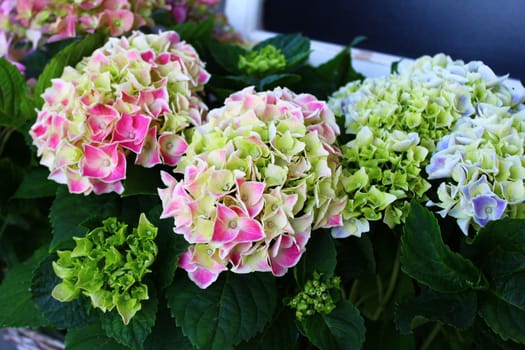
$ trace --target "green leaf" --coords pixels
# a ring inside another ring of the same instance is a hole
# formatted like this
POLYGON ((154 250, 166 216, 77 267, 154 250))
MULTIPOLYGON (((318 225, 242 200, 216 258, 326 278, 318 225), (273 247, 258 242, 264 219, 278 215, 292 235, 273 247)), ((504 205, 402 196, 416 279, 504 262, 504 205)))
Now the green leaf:
POLYGON ((479 314, 490 328, 504 340, 511 340, 525 345, 525 311, 508 303, 492 293, 484 293, 480 301, 479 308, 479 314))
POLYGON ((31 283, 33 272, 39 265, 41 261, 47 254, 47 247, 42 247, 35 252, 32 257, 26 261, 11 268, 0 285, 0 328, 13 327, 28 327, 35 328, 47 325, 49 322, 38 307, 32 300, 31 287, 31 283))
POLYGON ((257 44, 252 50, 259 50, 268 45, 272 45, 281 50, 282 54, 286 57, 287 69, 292 68, 306 60, 309 56, 310 52, 310 40, 306 37, 305 37, 300 34, 297 33, 293 34, 283 34, 272 37, 257 44))
POLYGON ((156 239, 156 243, 159 249, 157 257, 155 262, 151 269, 155 275, 160 289, 164 289, 172 284, 175 274, 180 255, 186 250, 189 245, 182 235, 173 233, 173 226, 174 224, 172 219, 159 219, 163 208, 159 205, 150 210, 147 215, 151 220, 152 224, 158 228, 158 233, 156 239))
POLYGON ((483 229, 478 232, 472 244, 473 260, 480 264, 482 270, 492 277, 502 277, 521 270, 525 270, 525 220, 521 219, 504 219, 490 222, 483 229))
POLYGON ((37 168, 31 169, 31 171, 25 175, 21 184, 12 198, 21 199, 29 199, 50 197, 55 196, 58 186, 57 182, 52 181, 47 178, 49 174, 49 170, 43 167, 39 167, 37 168))
POLYGON ((175 320, 171 316, 167 308, 162 308, 159 312, 155 326, 144 344, 144 349, 149 350, 192 350, 193 348, 189 340, 184 336, 180 327, 177 327, 175 320))
POLYGON ((190 43, 194 43, 196 41, 200 41, 205 40, 211 37, 213 31, 214 23, 214 19, 215 18, 211 17, 205 20, 197 22, 189 21, 184 22, 171 27, 174 30, 180 35, 181 39, 186 41, 190 43))
POLYGON ((68 193, 67 188, 61 185, 50 209, 50 221, 52 225, 53 232, 53 237, 49 251, 54 251, 57 249, 71 248, 75 245, 72 239, 73 236, 82 237, 88 232, 88 228, 81 224, 90 220, 90 219, 97 218, 103 219, 110 216, 115 216, 117 212, 117 204, 115 200, 116 196, 112 194, 106 195, 93 195, 87 196, 68 193))
POLYGON ((123 183, 125 189, 122 195, 123 197, 135 195, 157 195, 157 188, 162 187, 163 185, 161 180, 159 167, 147 168, 128 163, 126 169, 126 178, 123 183))
POLYGON ((524 311, 525 311, 525 271, 521 271, 512 275, 499 278, 493 281, 493 286, 490 290, 501 299, 510 304, 524 311))
POLYGON ((269 273, 253 273, 245 275, 239 275, 231 273, 224 273, 217 281, 205 290, 200 289, 193 282, 186 278, 178 279, 167 291, 168 304, 177 323, 195 347, 206 349, 220 350, 229 348, 243 340, 247 340, 262 330, 271 317, 276 306, 276 291, 275 278, 269 273))
POLYGON ((415 201, 411 202, 411 208, 404 227, 404 232, 401 238, 401 256, 402 270, 417 281, 437 291, 445 293, 461 292, 471 289, 486 289, 487 283, 482 273, 476 268, 472 262, 461 255, 452 251, 442 240, 439 226, 435 217, 430 211, 415 201))
POLYGON ((142 308, 131 319, 128 325, 124 325, 121 316, 114 310, 111 312, 100 315, 101 325, 107 336, 111 337, 121 344, 136 349, 141 349, 147 337, 151 334, 156 319, 156 315, 158 304, 157 296, 152 294, 150 290, 150 299, 142 302, 142 308))
POLYGON ((360 349, 365 339, 365 328, 364 321, 359 312, 360 311, 347 301, 341 301, 330 314, 326 315, 317 314, 298 322, 298 327, 300 332, 309 339, 309 341, 321 350, 344 349, 360 349))
POLYGON ((317 230, 311 233, 311 237, 306 246, 306 250, 298 264, 294 268, 294 276, 299 286, 304 286, 308 280, 312 278, 314 272, 322 273, 324 278, 330 279, 334 274, 337 261, 336 259, 337 255, 333 238, 328 230, 317 230))
POLYGON ((43 105, 43 100, 40 96, 51 84, 51 79, 59 77, 62 73, 65 66, 74 66, 83 59, 82 58, 89 55, 98 48, 102 47, 106 40, 106 36, 99 33, 94 34, 89 34, 79 41, 72 43, 55 55, 53 59, 48 63, 39 77, 34 89, 34 96, 36 96, 36 107, 39 108, 43 105))
POLYGON ((18 164, 14 163, 11 159, 7 158, 0 158, 0 173, 2 174, 2 178, 0 182, 0 208, 4 206, 5 203, 7 203, 16 190, 20 185, 23 174, 23 170, 18 164))
POLYGON ((238 45, 228 44, 221 43, 216 41, 211 41, 207 43, 208 49, 214 61, 223 69, 227 72, 231 74, 238 75, 241 73, 238 67, 238 63, 240 55, 244 55, 248 52, 245 49, 238 45))
POLYGON ((301 80, 301 76, 296 74, 282 73, 284 74, 274 74, 263 78, 258 82, 257 87, 257 91, 262 91, 272 89, 278 86, 287 86, 296 83, 301 80))
POLYGON ((295 315, 287 308, 283 308, 261 333, 255 337, 237 347, 238 350, 264 350, 268 349, 277 350, 292 350, 297 349, 298 333, 297 328, 295 325, 295 315))
POLYGON ((28 86, 23 76, 18 69, 4 58, 0 58, 0 126, 5 126, 14 128, 18 128, 23 125, 26 121, 34 115, 33 102, 29 95, 28 86))
POLYGON ((51 296, 51 292, 56 285, 62 281, 55 274, 52 267, 52 261, 58 258, 55 253, 42 261, 39 267, 34 273, 32 284, 32 293, 33 299, 53 326, 61 329, 82 327, 92 322, 96 319, 95 315, 95 311, 91 306, 88 300, 83 296, 70 302, 61 302, 55 299, 51 296))
POLYGON ((129 348, 119 344, 114 340, 106 336, 99 323, 92 323, 91 325, 78 329, 72 329, 67 332, 65 340, 65 347, 69 350, 125 350, 129 348))
POLYGON ((477 294, 473 291, 469 291, 461 293, 451 293, 453 294, 438 293, 431 291, 427 291, 422 294, 414 298, 401 303, 398 307, 396 321, 397 328, 403 333, 410 333, 412 328, 412 322, 416 316, 421 316, 429 320, 442 322, 446 324, 460 328, 466 328, 471 326, 476 316, 477 310, 477 294))

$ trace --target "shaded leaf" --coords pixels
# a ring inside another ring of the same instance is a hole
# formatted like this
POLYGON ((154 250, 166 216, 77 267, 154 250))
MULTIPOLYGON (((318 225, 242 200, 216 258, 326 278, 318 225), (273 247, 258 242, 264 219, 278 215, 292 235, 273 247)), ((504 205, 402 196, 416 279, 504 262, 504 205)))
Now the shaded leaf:
POLYGON ((290 85, 295 83, 301 80, 301 76, 296 74, 282 73, 284 74, 274 74, 263 78, 257 83, 257 87, 258 91, 268 90, 276 87, 281 86, 281 87, 290 85))
POLYGON ((88 228, 81 224, 94 218, 101 219, 111 216, 117 215, 117 204, 115 200, 116 196, 114 194, 100 195, 94 195, 86 196, 67 193, 67 187, 61 186, 58 191, 50 210, 50 221, 52 225, 53 237, 50 248, 50 252, 60 248, 71 248, 75 245, 72 239, 73 236, 82 237, 88 232, 88 228))
POLYGON ((472 262, 461 255, 452 251, 442 240, 439 226, 433 214, 416 201, 412 201, 410 211, 404 226, 404 232, 401 238, 401 256, 402 270, 417 281, 439 292, 448 293, 464 291, 471 289, 486 289, 487 283, 482 273, 476 268, 472 262))
POLYGON ((40 265, 34 274, 32 284, 32 293, 33 299, 53 326, 61 329, 82 327, 92 322, 96 319, 96 312, 91 306, 89 301, 82 295, 77 299, 70 302, 61 302, 53 298, 51 293, 55 286, 61 282, 60 278, 56 276, 52 268, 52 261, 58 258, 55 253, 42 261, 40 265))
POLYGON ((68 350, 125 350, 129 348, 119 344, 114 340, 106 336, 99 323, 93 323, 88 326, 78 329, 72 329, 67 332, 65 340, 65 345, 68 350))
POLYGON ((479 309, 479 314, 490 328, 504 340, 511 340, 525 345, 525 311, 518 308, 510 304, 493 294, 485 292, 480 300, 479 309))
POLYGON ((525 311, 525 271, 521 271, 510 276, 502 277, 497 279, 493 281, 493 286, 491 289, 492 293, 496 294, 499 298, 512 305, 524 311, 525 311))
POLYGON ((177 267, 179 257, 187 248, 189 244, 182 235, 173 233, 173 219, 160 219, 160 215, 162 211, 162 207, 159 205, 150 210, 147 216, 151 219, 152 224, 158 228, 158 233, 155 241, 159 249, 157 257, 155 262, 151 269, 155 275, 160 289, 166 289, 173 281, 177 267))
POLYGON ((51 197, 55 195, 59 185, 55 182, 48 179, 49 170, 43 167, 39 167, 33 169, 25 175, 22 182, 13 197, 19 199, 29 199, 38 198, 51 197))
POLYGON ((496 277, 502 277, 513 273, 520 270, 525 270, 525 220, 521 219, 504 219, 490 222, 478 232, 472 244, 473 258, 489 276, 496 277))
POLYGON ((211 41, 207 44, 210 53, 214 61, 223 69, 227 72, 231 74, 237 75, 241 73, 238 67, 238 63, 240 55, 244 55, 248 52, 238 45, 228 44, 221 43, 216 41, 211 41))
POLYGON ((309 339, 310 342, 322 350, 343 349, 360 349, 365 339, 365 328, 364 321, 359 312, 360 311, 347 301, 342 301, 336 305, 336 307, 330 314, 326 315, 316 314, 301 321, 297 322, 300 332, 309 339))
POLYGON ((220 350, 229 348, 243 340, 247 340, 262 330, 266 324, 271 318, 276 305, 276 291, 275 278, 269 273, 255 273, 244 275, 239 275, 231 273, 224 273, 217 281, 205 290, 200 289, 193 282, 186 278, 178 279, 167 291, 168 304, 171 310, 172 316, 176 318, 177 325, 182 327, 184 335, 188 337, 193 345, 198 348, 220 350))
POLYGON ((382 319, 375 321, 366 320, 366 339, 362 349, 367 350, 375 350, 384 348, 386 343, 388 345, 388 350, 417 350, 415 336, 411 334, 400 334, 393 326, 391 318, 382 319))
POLYGON ((311 237, 307 244, 305 252, 298 263, 294 268, 294 276, 299 286, 304 286, 308 280, 312 278, 314 272, 322 273, 324 278, 330 279, 334 274, 337 261, 336 259, 337 254, 332 236, 328 230, 315 230, 311 235, 311 237))
POLYGON ((277 313, 276 317, 271 321, 263 331, 255 337, 237 347, 238 350, 264 350, 268 349, 277 350, 292 350, 297 349, 298 333, 297 327, 295 325, 295 315, 287 308, 277 313))
POLYGON ((210 38, 213 30, 214 24, 214 17, 209 18, 201 21, 196 22, 192 21, 188 21, 175 25, 170 28, 174 30, 180 35, 181 39, 193 44, 195 41, 204 40, 210 38))
POLYGON ((47 325, 49 322, 37 305, 32 299, 31 286, 33 271, 37 269, 40 263, 47 256, 47 247, 42 247, 35 252, 31 258, 24 262, 15 266, 9 270, 5 278, 0 285, 0 328, 13 327, 30 327, 34 328, 47 325))
POLYGON ((438 293, 431 291, 425 291, 424 293, 412 299, 407 300, 399 305, 397 309, 396 322, 397 328, 403 333, 410 333, 412 328, 412 322, 416 316, 420 316, 433 321, 439 321, 446 324, 460 328, 466 328, 472 325, 477 312, 477 296, 475 292, 471 291, 460 293, 444 294, 446 293, 438 293))
POLYGON ((144 344, 144 349, 149 350, 190 350, 194 349, 188 339, 184 336, 180 327, 177 327, 175 320, 171 316, 168 309, 162 307, 157 317, 156 323, 151 333, 144 344))
POLYGON ((36 107, 39 108, 43 105, 43 100, 40 96, 51 84, 51 79, 59 77, 62 73, 65 66, 75 66, 82 58, 91 54, 96 49, 103 46, 106 40, 106 36, 99 33, 89 34, 79 41, 72 43, 55 55, 52 60, 48 63, 39 77, 34 89, 34 96, 36 96, 36 107))
POLYGON ((120 315, 114 310, 108 313, 102 314, 100 316, 101 325, 107 336, 108 336, 114 339, 120 344, 136 349, 141 349, 146 339, 151 333, 156 320, 156 315, 158 304, 157 296, 152 294, 150 289, 149 299, 141 302, 142 307, 131 319, 128 325, 124 324, 120 315))
POLYGON ((29 95, 27 84, 23 76, 17 68, 5 59, 0 57, 0 126, 4 126, 18 128, 23 125, 26 121, 34 115, 33 104, 32 100, 29 95))
POLYGON ((147 168, 135 165, 128 162, 126 169, 126 178, 123 183, 125 189, 121 197, 136 195, 152 195, 157 196, 157 189, 163 186, 160 176, 160 172, 159 167, 147 168))

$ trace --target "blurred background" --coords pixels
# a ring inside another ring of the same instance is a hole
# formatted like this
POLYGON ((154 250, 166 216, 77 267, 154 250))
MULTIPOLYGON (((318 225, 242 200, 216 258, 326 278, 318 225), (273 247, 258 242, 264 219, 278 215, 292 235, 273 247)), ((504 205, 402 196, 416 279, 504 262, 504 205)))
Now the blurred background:
POLYGON ((344 0, 265 0, 263 4, 262 29, 269 31, 283 33, 300 32, 314 39, 348 45, 354 37, 362 35, 368 38, 356 47, 411 58, 427 54, 431 55, 441 52, 465 61, 480 60, 489 65, 499 75, 509 74, 516 79, 525 80, 525 0, 444 0, 436 1, 402 0, 395 1, 387 0, 360 1, 344 0))

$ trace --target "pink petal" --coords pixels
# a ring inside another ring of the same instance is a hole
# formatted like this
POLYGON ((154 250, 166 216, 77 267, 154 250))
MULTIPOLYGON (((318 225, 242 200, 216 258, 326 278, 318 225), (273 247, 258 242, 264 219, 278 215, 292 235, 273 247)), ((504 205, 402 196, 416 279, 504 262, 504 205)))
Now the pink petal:
POLYGON ((220 272, 213 272, 203 268, 198 267, 195 271, 189 272, 188 273, 189 278, 199 287, 202 289, 205 289, 218 279, 220 272))
POLYGON ((114 167, 109 175, 101 179, 101 181, 110 183, 113 182, 119 181, 126 178, 126 159, 124 153, 118 150, 117 155, 117 161, 114 167))
POLYGON ((98 178, 102 178, 108 176, 111 170, 112 163, 110 157, 101 149, 97 147, 93 146, 89 144, 84 144, 84 158, 81 167, 81 172, 83 176, 98 178))
POLYGON ((153 126, 155 127, 150 128, 146 136, 141 152, 137 156, 135 163, 143 166, 149 168, 161 163, 160 150, 160 146, 156 139, 157 133, 157 126, 153 126))
POLYGON ((264 239, 265 237, 264 231, 261 224, 256 220, 248 218, 239 218, 238 221, 239 228, 239 232, 235 241, 238 242, 255 242, 264 239))
POLYGON ((138 154, 141 150, 145 137, 149 129, 151 118, 140 114, 134 115, 123 113, 120 119, 116 124, 113 139, 114 142, 119 142, 122 146, 127 148, 138 154))
POLYGON ((162 159, 164 164, 172 166, 175 166, 185 152, 188 146, 186 140, 182 137, 174 133, 163 133, 159 138, 160 151, 162 159))

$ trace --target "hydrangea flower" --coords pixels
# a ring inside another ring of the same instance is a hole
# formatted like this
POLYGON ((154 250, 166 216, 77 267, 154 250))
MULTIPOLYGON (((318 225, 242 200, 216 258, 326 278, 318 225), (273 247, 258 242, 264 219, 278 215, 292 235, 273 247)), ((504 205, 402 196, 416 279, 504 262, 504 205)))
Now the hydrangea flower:
POLYGON ((286 67, 286 58, 279 49, 272 45, 267 45, 262 48, 263 49, 250 51, 245 55, 239 56, 238 67, 239 69, 249 75, 257 76, 279 71, 286 67))
POLYGON ((277 276, 283 275, 298 262, 313 229, 340 226, 346 198, 339 189, 340 165, 340 153, 334 144, 339 131, 333 114, 325 103, 308 94, 296 94, 287 89, 276 88, 276 90, 256 93, 252 86, 230 96, 223 107, 210 111, 206 123, 196 128, 186 154, 173 171, 183 176, 180 180, 163 171, 162 179, 167 188, 158 189, 163 206, 162 218, 174 218, 174 232, 183 236, 191 245, 181 256, 179 265, 188 272, 190 279, 204 289, 217 279, 220 272, 229 269, 236 273, 247 273, 255 271, 270 271, 277 276))
POLYGON ((525 136, 525 104, 520 104, 514 107, 508 106, 498 106, 483 103, 478 105, 478 112, 475 117, 458 123, 455 129, 441 140, 426 169, 430 179, 443 179, 437 190, 438 202, 428 202, 441 208, 439 212, 443 217, 449 215, 455 218, 463 233, 467 235, 471 224, 476 230, 490 222, 505 217, 521 218, 525 217, 523 210, 525 198, 525 158, 524 154, 525 136))
POLYGON ((147 167, 159 164, 175 165, 183 154, 187 146, 183 133, 186 128, 200 124, 202 113, 207 109, 198 95, 209 78, 203 63, 192 46, 180 40, 176 32, 171 31, 158 34, 144 34, 136 31, 128 38, 111 38, 102 48, 95 50, 91 56, 84 58, 75 68, 66 66, 61 78, 52 80, 52 85, 43 93, 44 104, 30 132, 43 165, 51 170, 50 178, 59 183, 67 184, 70 192, 88 194, 93 191, 97 194, 115 191, 120 194, 124 190, 122 182, 126 175, 126 158, 129 153, 136 154, 135 163, 147 167))
POLYGON ((106 30, 111 36, 119 36, 141 26, 153 24, 150 18, 152 10, 159 8, 167 8, 165 0, 115 0, 111 1, 93 0, 64 1, 59 0, 5 0, 0 6, 0 56, 10 57, 9 53, 22 46, 25 48, 19 57, 14 58, 14 62, 24 56, 40 44, 74 37, 81 34, 92 33, 96 30, 106 30))
MULTIPOLYGON (((497 77, 490 68, 480 62, 453 61, 450 57, 439 54, 433 57, 425 56, 413 62, 402 62, 399 66, 399 72, 386 77, 366 79, 362 82, 352 82, 333 94, 329 102, 336 115, 344 117, 346 132, 355 138, 341 148, 345 158, 342 181, 349 198, 344 213, 344 225, 332 231, 335 237, 358 236, 369 230, 369 222, 382 219, 391 228, 404 221, 411 199, 428 200, 426 193, 431 187, 423 171, 429 163, 429 158, 436 149, 437 143, 454 129, 459 120, 472 118, 479 112, 479 106, 486 104, 497 106, 513 106, 520 100, 521 92, 506 85, 504 77, 497 77)), ((455 166, 456 154, 434 160, 435 171, 440 172, 455 166)))
POLYGON ((295 310, 296 320, 301 321, 316 314, 330 314, 336 307, 331 291, 335 291, 340 293, 340 277, 334 276, 326 281, 321 280, 322 274, 314 272, 312 279, 307 281, 302 291, 301 291, 289 301, 288 305, 295 310))
POLYGON ((145 275, 151 272, 148 268, 155 260, 158 249, 154 241, 158 229, 149 222, 144 214, 141 214, 137 228, 134 228, 131 234, 127 234, 127 225, 119 222, 114 218, 109 218, 103 221, 103 226, 90 231, 85 237, 74 237, 76 245, 73 250, 58 251, 58 260, 52 263, 55 274, 63 280, 53 288, 52 294, 54 298, 62 302, 69 302, 79 297, 80 293, 90 298, 92 305, 104 312, 110 311, 116 308, 121 317, 124 324, 128 324, 130 320, 141 308, 141 301, 148 299, 148 289, 146 284, 142 281, 145 275))

